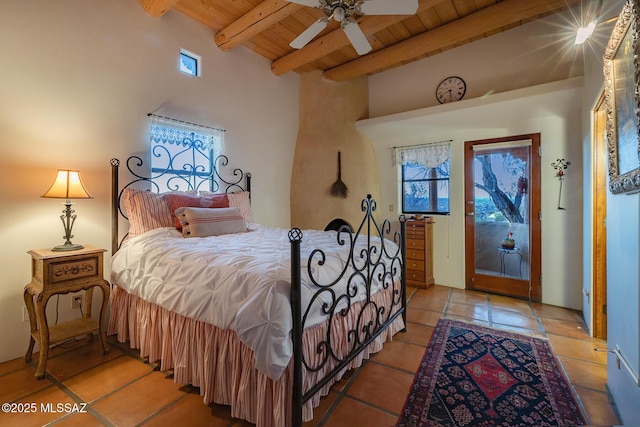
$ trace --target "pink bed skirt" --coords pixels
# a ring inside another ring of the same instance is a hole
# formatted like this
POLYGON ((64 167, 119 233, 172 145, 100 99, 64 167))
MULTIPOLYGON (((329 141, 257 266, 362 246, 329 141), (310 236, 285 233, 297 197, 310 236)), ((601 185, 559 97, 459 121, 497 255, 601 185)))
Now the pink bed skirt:
MULTIPOLYGON (((190 384, 199 388, 205 404, 216 403, 231 406, 231 416, 255 423, 259 427, 275 427, 290 426, 292 395, 292 361, 277 382, 254 368, 254 352, 240 341, 234 331, 222 329, 203 322, 191 319, 167 310, 129 294, 117 286, 113 286, 111 297, 111 311, 108 328, 108 335, 116 335, 120 343, 129 340, 130 347, 140 349, 140 355, 152 362, 160 361, 160 370, 173 370, 175 383, 190 384)), ((338 381, 348 369, 358 367, 372 354, 382 349, 383 344, 405 326, 400 316, 384 331, 342 371, 335 377, 333 382, 338 381)), ((323 341, 326 334, 326 323, 305 330, 303 350, 308 361, 315 352, 317 343, 323 341)), ((304 404, 303 413, 304 422, 313 419, 313 408, 318 406, 321 397, 329 393, 331 382, 304 404)), ((345 324, 352 328, 355 321, 355 316, 343 318, 337 316, 332 323, 333 335, 344 337, 345 324)), ((307 390, 334 365, 328 362, 324 369, 316 373, 303 371, 303 389, 307 390)), ((389 308, 390 291, 374 295, 375 301, 389 308)), ((343 338, 338 353, 345 354, 349 351, 343 338)))

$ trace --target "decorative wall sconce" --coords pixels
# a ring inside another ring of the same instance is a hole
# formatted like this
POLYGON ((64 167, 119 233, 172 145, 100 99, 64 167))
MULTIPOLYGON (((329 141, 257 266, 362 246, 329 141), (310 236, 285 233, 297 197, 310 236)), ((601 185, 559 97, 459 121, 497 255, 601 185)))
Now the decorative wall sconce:
POLYGON ((556 171, 556 177, 560 180, 560 185, 558 201, 558 205, 557 209, 562 210, 567 210, 563 207, 561 207, 561 201, 562 187, 565 175, 565 171, 571 163, 567 161, 563 158, 564 159, 559 159, 555 162, 551 163, 551 165, 556 171))

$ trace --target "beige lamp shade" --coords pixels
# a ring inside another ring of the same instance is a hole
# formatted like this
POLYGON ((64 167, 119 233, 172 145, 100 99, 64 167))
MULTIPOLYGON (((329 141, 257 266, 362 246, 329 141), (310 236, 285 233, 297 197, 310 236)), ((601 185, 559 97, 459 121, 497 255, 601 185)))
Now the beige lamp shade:
POLYGON ((41 197, 47 198, 78 199, 89 199, 93 197, 87 192, 80 178, 79 171, 71 170, 66 170, 58 169, 56 178, 53 183, 46 193, 41 196, 41 197))

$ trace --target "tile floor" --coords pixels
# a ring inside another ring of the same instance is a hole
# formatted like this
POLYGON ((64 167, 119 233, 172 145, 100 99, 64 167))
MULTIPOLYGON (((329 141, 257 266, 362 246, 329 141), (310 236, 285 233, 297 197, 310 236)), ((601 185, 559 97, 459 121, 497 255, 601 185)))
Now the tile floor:
MULTIPOLYGON (((606 353, 593 351, 594 347, 606 347, 606 342, 590 339, 579 314, 566 309, 494 295, 436 286, 428 290, 410 289, 407 332, 398 334, 393 341, 360 368, 346 375, 322 401, 310 426, 391 426, 395 424, 434 327, 440 317, 445 316, 513 330, 539 334, 548 337, 584 408, 592 425, 615 425, 619 422, 606 390, 606 353)), ((217 405, 205 406, 196 388, 174 384, 170 373, 161 371, 138 357, 137 352, 110 339, 111 353, 102 356, 98 341, 81 342, 72 348, 57 348, 52 351, 45 379, 39 381, 34 379, 35 363, 27 364, 20 358, 0 364, 0 402, 33 403, 39 408, 41 403, 66 404, 71 408, 73 404, 86 403, 85 412, 72 414, 45 412, 14 414, 0 413, 1 426, 167 426, 250 426, 245 422, 232 419, 228 407, 217 405)))

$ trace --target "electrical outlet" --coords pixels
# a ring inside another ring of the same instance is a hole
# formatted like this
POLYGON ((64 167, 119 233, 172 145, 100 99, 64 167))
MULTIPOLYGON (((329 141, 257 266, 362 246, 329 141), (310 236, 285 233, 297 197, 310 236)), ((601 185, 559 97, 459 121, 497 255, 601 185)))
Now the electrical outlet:
POLYGON ((79 309, 84 302, 84 296, 81 292, 76 294, 72 294, 71 307, 73 309, 79 309))
POLYGON ((29 314, 26 306, 22 306, 22 321, 24 322, 28 322, 29 320, 29 314))

